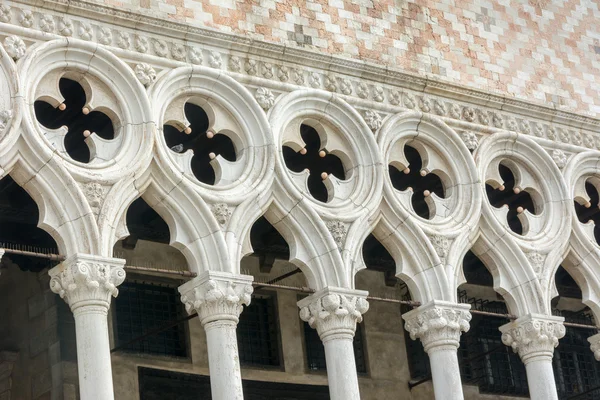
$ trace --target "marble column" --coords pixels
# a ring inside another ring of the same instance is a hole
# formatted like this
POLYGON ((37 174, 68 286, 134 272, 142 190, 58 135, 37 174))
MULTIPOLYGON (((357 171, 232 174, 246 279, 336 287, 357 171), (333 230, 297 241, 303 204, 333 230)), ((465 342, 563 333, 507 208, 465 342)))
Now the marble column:
POLYGON ((201 323, 206 332, 212 397, 215 400, 243 400, 243 395, 236 331, 243 305, 249 305, 251 300, 253 276, 235 275, 229 273, 208 271, 189 281, 178 288, 188 313, 197 312, 201 323))
POLYGON ((511 346, 514 351, 518 353, 525 365, 530 395, 530 400, 554 400, 558 399, 552 364, 554 350, 558 345, 558 340, 565 336, 564 318, 537 314, 528 314, 500 327, 502 334, 502 340, 505 345, 511 346))
POLYGON ((434 300, 402 315, 405 322, 405 327, 413 340, 420 339, 429 357, 435 398, 439 400, 460 400, 464 399, 457 354, 461 333, 469 330, 471 317, 469 304, 459 304, 434 300))
POLYGON ((356 323, 362 322, 362 316, 369 308, 366 298, 368 293, 364 291, 352 290, 331 287, 327 287, 299 301, 300 317, 312 327, 316 329, 323 343, 325 350, 327 373, 331 400, 360 400, 360 396, 353 345, 353 340, 356 328, 356 323))
POLYGON ((76 332, 78 371, 80 391, 80 398, 86 400, 113 400, 114 396, 107 316, 111 301, 111 297, 116 297, 118 293, 117 287, 125 280, 124 260, 111 258, 107 258, 84 254, 76 254, 69 257, 60 264, 49 271, 51 290, 56 293, 68 303, 74 315, 76 332))

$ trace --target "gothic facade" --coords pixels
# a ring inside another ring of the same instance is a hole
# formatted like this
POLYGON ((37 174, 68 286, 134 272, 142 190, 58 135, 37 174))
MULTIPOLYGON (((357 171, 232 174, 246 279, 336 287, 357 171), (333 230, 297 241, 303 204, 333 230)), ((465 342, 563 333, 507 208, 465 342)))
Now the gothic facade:
POLYGON ((443 399, 528 397, 538 400, 600 395, 600 338, 594 320, 600 318, 600 122, 598 29, 590 22, 600 17, 597 5, 584 1, 505 1, 487 6, 464 1, 464 10, 437 0, 425 7, 417 2, 308 1, 302 7, 282 2, 170 1, 106 2, 21 0, 0 3, 0 194, 0 299, 1 399, 180 399, 212 397, 217 400, 278 398, 385 399, 443 399), (571 341, 586 348, 560 353, 571 341), (480 338, 493 320, 489 343, 480 338), (423 376, 414 373, 425 360, 423 376))

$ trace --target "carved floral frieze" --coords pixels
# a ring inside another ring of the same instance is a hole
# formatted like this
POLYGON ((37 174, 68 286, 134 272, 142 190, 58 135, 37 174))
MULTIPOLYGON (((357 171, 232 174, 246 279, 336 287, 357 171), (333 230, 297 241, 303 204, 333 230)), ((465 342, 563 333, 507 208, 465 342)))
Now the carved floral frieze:
MULTIPOLYGON (((600 135, 593 132, 600 126, 600 121, 584 116, 518 101, 463 88, 464 93, 487 104, 498 103, 498 107, 508 104, 523 109, 522 115, 531 114, 530 108, 541 120, 520 116, 516 117, 510 113, 475 104, 470 104, 398 86, 430 85, 436 89, 444 87, 444 83, 422 80, 418 77, 382 69, 374 69, 373 77, 377 80, 377 74, 381 75, 386 84, 345 75, 342 71, 335 73, 307 68, 294 68, 274 60, 249 58, 245 60, 227 50, 206 49, 195 44, 189 40, 185 42, 154 35, 150 32, 136 31, 99 22, 91 23, 85 20, 57 15, 44 11, 4 5, 3 21, 9 23, 59 36, 71 36, 109 46, 195 65, 204 65, 270 81, 274 84, 281 82, 325 90, 359 100, 371 100, 374 111, 380 107, 399 106, 409 109, 416 109, 441 117, 473 124, 473 130, 477 124, 488 129, 506 129, 563 143, 600 149, 600 135), (573 126, 595 126, 589 130, 558 125, 557 118, 550 117, 546 123, 542 114, 558 116, 573 126), (396 80, 398 87, 388 83, 396 80)), ((92 4, 83 6, 100 11, 109 10, 92 4)), ((184 29, 183 25, 169 23, 170 29, 184 29)), ((341 65, 352 64, 350 60, 333 60, 341 65)), ((375 130, 378 123, 375 117, 368 125, 375 130)), ((166 24, 166 21, 152 20, 153 24, 166 24)), ((200 27, 195 29, 206 34, 200 27)), ((453 87, 450 92, 459 90, 453 87)), ((185 26, 186 32, 191 27, 185 26)), ((111 13, 119 13, 111 9, 111 13)))

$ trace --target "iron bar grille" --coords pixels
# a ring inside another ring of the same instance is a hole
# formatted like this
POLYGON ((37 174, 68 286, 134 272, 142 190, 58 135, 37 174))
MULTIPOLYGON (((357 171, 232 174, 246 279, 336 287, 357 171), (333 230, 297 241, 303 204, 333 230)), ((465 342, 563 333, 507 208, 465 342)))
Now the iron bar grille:
MULTIPOLYGON (((600 367, 594 358, 593 354, 590 350, 587 338, 590 334, 590 331, 586 329, 568 328, 564 338, 560 339, 559 344, 554 353, 553 362, 553 366, 559 397, 565 399, 577 394, 582 394, 600 386, 600 367)), ((581 399, 592 398, 596 399, 599 397, 587 397, 584 396, 575 398, 581 399)))
MULTIPOLYGON (((316 329, 311 328, 309 324, 305 322, 303 323, 307 365, 308 369, 312 371, 321 371, 326 370, 326 360, 324 347, 316 329)), ((365 374, 367 373, 362 324, 356 324, 356 330, 353 342, 354 353, 357 371, 360 374, 365 374)))
MULTIPOLYGON (((125 282, 119 288, 119 295, 115 300, 115 338, 117 346, 121 346, 151 330, 162 326, 169 322, 179 319, 183 315, 182 306, 176 288, 136 282, 125 282)), ((123 351, 179 357, 187 357, 184 323, 172 327, 129 344, 123 347, 123 351)))
POLYGON ((237 331, 238 346, 241 365, 252 366, 280 366, 279 338, 278 337, 278 323, 274 298, 271 296, 255 295, 252 299, 250 305, 246 307, 240 316, 237 331))
MULTIPOLYGON (((528 396, 528 389, 525 367, 518 356, 509 347, 502 344, 499 327, 509 321, 502 318, 491 318, 480 315, 473 315, 468 333, 462 333, 458 355, 463 383, 477 385, 481 393, 521 396, 528 396)), ((583 400, 600 398, 600 368, 595 361, 586 338, 590 335, 589 329, 568 327, 564 338, 559 341, 559 346, 555 351, 553 359, 555 378, 560 399, 579 399, 583 400)), ((430 375, 429 360, 420 343, 406 339, 408 359, 412 378, 422 380, 430 375)), ((506 303, 468 297, 466 291, 459 291, 459 301, 471 304, 472 309, 476 310, 507 314, 506 303)), ((554 311, 554 315, 563 315, 567 321, 591 325, 595 324, 593 318, 587 309, 580 312, 554 311)), ((403 312, 409 311, 409 307, 403 306, 403 312)))

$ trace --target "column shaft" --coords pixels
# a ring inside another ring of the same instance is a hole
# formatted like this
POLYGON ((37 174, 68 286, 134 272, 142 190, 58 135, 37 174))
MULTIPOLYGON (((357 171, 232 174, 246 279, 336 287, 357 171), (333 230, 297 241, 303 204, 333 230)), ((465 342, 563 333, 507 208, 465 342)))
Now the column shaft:
POLYGON ((457 355, 457 348, 437 351, 430 351, 429 355, 431 368, 432 380, 434 388, 435 399, 463 399, 463 393, 460 372, 457 355))
POLYGON ((195 310, 206 333, 212 396, 212 400, 243 400, 243 395, 236 330, 244 304, 249 306, 253 289, 252 284, 253 276, 238 275, 222 272, 208 271, 178 287, 182 300, 189 314, 195 310))
POLYGON ((558 400, 558 398, 552 364, 552 358, 532 361, 525 364, 531 400, 558 400))
POLYGON ((471 320, 470 305, 466 304, 458 304, 434 300, 406 313, 402 316, 406 323, 406 328, 413 340, 419 338, 430 358, 431 371, 434 390, 436 400, 460 400, 464 398, 457 354, 461 332, 469 331, 469 321, 471 320))
POLYGON ((554 400, 558 399, 552 364, 553 353, 558 344, 559 339, 565 336, 564 318, 537 314, 529 314, 520 317, 513 321, 500 327, 503 343, 511 347, 520 357, 525 364, 530 395, 531 400, 554 400))
POLYGON ((323 342, 325 350, 326 362, 330 393, 332 400, 340 399, 347 400, 360 400, 358 381, 353 346, 353 337, 347 337, 345 338, 332 338, 323 342))
POLYGON ((206 332, 208 352, 212 398, 215 400, 243 400, 243 396, 240 365, 239 360, 236 331, 237 323, 233 321, 227 320, 225 321, 216 321, 208 323, 204 326, 206 332))
POLYGON ((118 293, 117 287, 125 280, 124 260, 115 259, 83 254, 75 254, 49 271, 51 290, 60 295, 69 305, 74 315, 76 330, 77 355, 80 391, 81 400, 114 400, 111 359, 107 316, 112 297, 116 297, 118 293))
POLYGON ((360 395, 353 346, 353 340, 357 322, 362 322, 362 316, 369 308, 366 298, 368 293, 364 291, 353 290, 331 287, 327 287, 298 302, 300 310, 300 317, 312 327, 316 329, 324 345, 325 350, 327 371, 330 395, 331 400, 360 400, 360 395))
POLYGON ((75 320, 79 381, 81 398, 87 400, 114 400, 110 350, 106 307, 90 305, 80 307, 73 311, 75 320))

